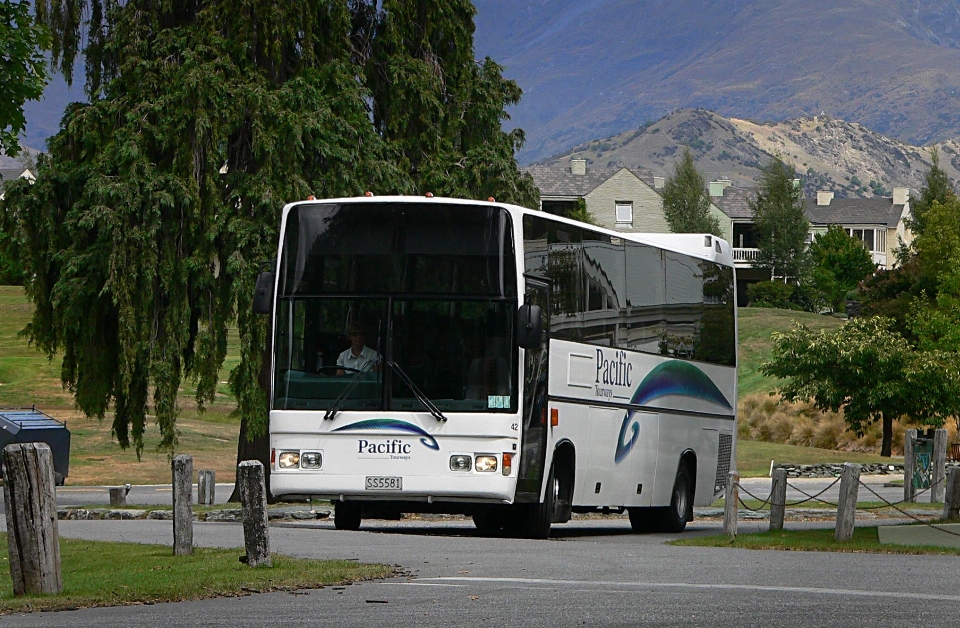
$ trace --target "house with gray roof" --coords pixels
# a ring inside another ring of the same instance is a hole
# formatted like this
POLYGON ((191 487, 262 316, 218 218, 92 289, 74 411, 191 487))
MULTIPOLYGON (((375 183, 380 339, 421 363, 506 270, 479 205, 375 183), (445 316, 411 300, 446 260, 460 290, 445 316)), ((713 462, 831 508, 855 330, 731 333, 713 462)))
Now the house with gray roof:
POLYGON ((863 242, 877 266, 889 269, 895 264, 893 252, 900 240, 908 244, 913 238, 904 221, 910 216, 908 188, 897 188, 893 189, 893 197, 851 198, 835 199, 833 192, 819 191, 816 199, 804 199, 804 211, 810 223, 810 229, 813 236, 826 232, 828 225, 837 225, 843 227, 849 235, 863 242))
POLYGON ((6 183, 21 178, 26 178, 31 180, 35 180, 35 175, 27 168, 22 167, 18 168, 6 168, 0 169, 0 201, 5 197, 3 191, 6 183))
MULTIPOLYGON (((558 215, 565 215, 576 207, 579 200, 583 199, 586 209, 594 218, 599 226, 624 232, 671 233, 664 214, 662 192, 664 185, 664 177, 650 175, 621 166, 598 169, 589 168, 585 159, 570 159, 569 167, 554 165, 533 165, 522 169, 531 174, 541 194, 541 210, 558 215)), ((711 210, 723 224, 729 222, 718 208, 712 206, 711 210)), ((729 239, 729 233, 722 233, 724 239, 729 239)))

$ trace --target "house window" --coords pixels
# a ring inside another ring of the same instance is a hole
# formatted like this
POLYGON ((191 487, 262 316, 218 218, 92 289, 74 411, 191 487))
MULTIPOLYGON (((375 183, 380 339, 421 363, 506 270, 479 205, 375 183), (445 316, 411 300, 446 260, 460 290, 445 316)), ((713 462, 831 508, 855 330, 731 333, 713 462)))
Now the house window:
POLYGON ((633 223, 633 203, 629 201, 616 201, 616 223, 633 223))
POLYGON ((847 231, 850 236, 862 242, 868 251, 879 251, 880 249, 875 248, 875 231, 872 229, 848 229, 847 231))

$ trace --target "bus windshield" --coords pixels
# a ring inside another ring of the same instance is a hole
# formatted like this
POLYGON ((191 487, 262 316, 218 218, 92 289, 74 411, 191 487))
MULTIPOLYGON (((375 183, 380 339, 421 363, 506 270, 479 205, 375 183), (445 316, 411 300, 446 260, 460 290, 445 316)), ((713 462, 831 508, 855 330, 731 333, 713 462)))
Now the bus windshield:
POLYGON ((442 412, 516 412, 517 352, 512 329, 517 306, 515 258, 509 214, 498 208, 480 206, 358 203, 301 205, 290 209, 278 268, 273 409, 310 409, 426 411, 424 396, 442 412))

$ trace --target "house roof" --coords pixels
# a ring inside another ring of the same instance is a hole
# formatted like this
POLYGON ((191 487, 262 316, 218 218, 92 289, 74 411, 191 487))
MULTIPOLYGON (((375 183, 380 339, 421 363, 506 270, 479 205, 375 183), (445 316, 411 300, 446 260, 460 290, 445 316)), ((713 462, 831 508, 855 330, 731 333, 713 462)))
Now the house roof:
POLYGON ((641 174, 623 166, 617 166, 600 169, 594 169, 588 168, 584 175, 573 175, 568 164, 558 164, 556 165, 532 165, 520 169, 531 174, 543 197, 581 197, 587 195, 604 182, 621 170, 627 170, 650 187, 654 189, 654 180, 653 175, 641 174))
MULTIPOLYGON (((825 226, 830 224, 851 225, 871 225, 882 224, 890 228, 896 228, 903 213, 904 204, 893 204, 890 197, 874 197, 872 198, 835 198, 827 205, 818 205, 816 199, 804 199, 804 213, 813 226, 825 226)), ((753 188, 727 187, 721 197, 711 197, 712 202, 731 219, 753 219, 753 213, 749 203, 756 197, 757 190, 753 188)))
POLYGON ((24 175, 33 178, 33 173, 27 168, 21 167, 19 168, 0 168, 0 188, 0 193, 2 193, 6 183, 17 179, 24 175))
POLYGON ((804 211, 812 225, 823 226, 830 224, 837 224, 850 225, 859 224, 863 225, 882 224, 889 228, 896 228, 903 213, 904 204, 893 204, 891 198, 875 197, 871 198, 833 198, 828 205, 818 205, 815 199, 804 199, 804 211))
POLYGON ((753 213, 748 202, 756 196, 756 189, 750 188, 740 188, 731 186, 724 189, 723 196, 717 197, 711 197, 711 201, 724 213, 732 219, 753 219, 753 213))

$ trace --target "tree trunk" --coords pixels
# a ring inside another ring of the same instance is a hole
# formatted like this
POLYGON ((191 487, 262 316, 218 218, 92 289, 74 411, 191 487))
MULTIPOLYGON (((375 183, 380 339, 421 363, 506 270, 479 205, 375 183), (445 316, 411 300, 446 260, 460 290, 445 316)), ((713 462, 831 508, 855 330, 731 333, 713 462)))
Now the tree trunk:
MULTIPOLYGON (((264 476, 268 503, 276 503, 270 491, 270 451, 268 426, 264 429, 262 434, 251 438, 248 420, 248 416, 241 416, 240 434, 238 444, 237 465, 246 460, 259 460, 264 468, 264 476)), ((271 363, 270 348, 273 326, 272 316, 269 316, 259 376, 259 383, 264 392, 264 397, 269 405, 269 399, 270 367, 271 363)), ((238 480, 228 502, 241 502, 238 480)))
POLYGON ((890 457, 892 453, 893 417, 886 414, 882 415, 882 442, 880 455, 883 457, 890 457))

